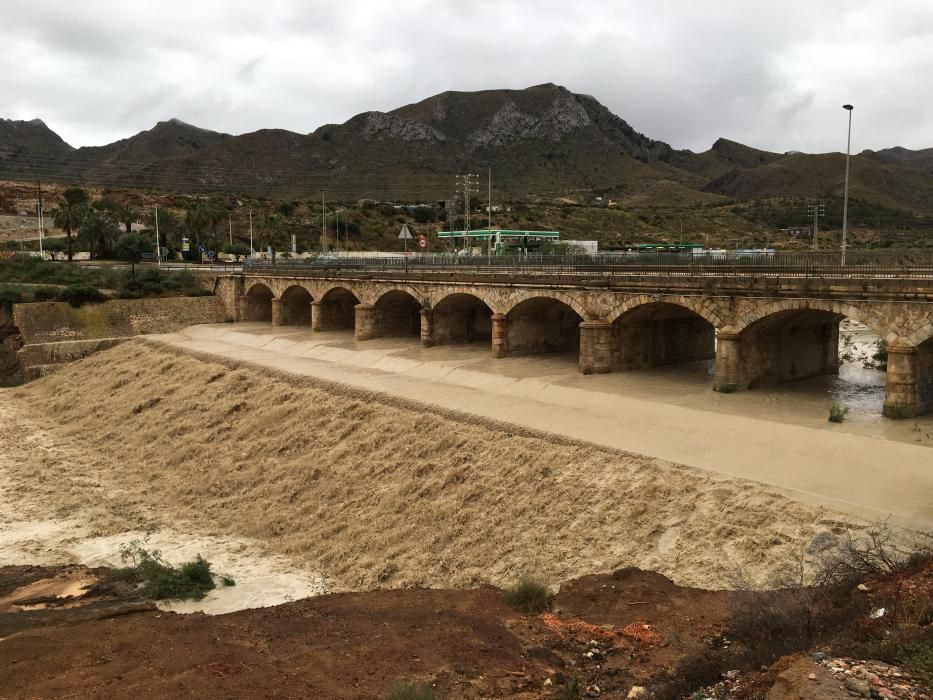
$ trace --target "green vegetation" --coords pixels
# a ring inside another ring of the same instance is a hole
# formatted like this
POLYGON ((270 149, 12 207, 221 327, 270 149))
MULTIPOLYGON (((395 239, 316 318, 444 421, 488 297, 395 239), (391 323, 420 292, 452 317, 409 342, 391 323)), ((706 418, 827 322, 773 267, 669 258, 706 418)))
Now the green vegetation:
POLYGON ((849 408, 840 404, 834 404, 830 406, 828 421, 835 423, 843 423, 847 414, 848 414, 849 408))
POLYGON ((202 599, 206 593, 215 587, 209 563, 199 555, 193 561, 187 562, 176 568, 166 562, 158 551, 144 549, 145 540, 134 540, 120 548, 121 561, 128 566, 114 570, 114 577, 138 585, 140 594, 145 598, 156 600, 171 599, 202 599))
MULTIPOLYGON (((105 289, 114 290, 119 298, 139 298, 161 296, 194 296, 211 295, 210 291, 201 287, 191 272, 164 272, 155 267, 144 268, 138 273, 121 268, 87 268, 77 264, 53 263, 30 256, 14 256, 7 259, 0 259, 0 289, 5 289, 9 298, 8 303, 18 303, 26 301, 66 301, 76 306, 86 303, 104 301, 107 297, 98 290, 105 289), (59 289, 50 286, 30 287, 35 284, 46 285, 58 285, 65 288, 59 289)), ((139 234, 123 234, 124 237, 137 237, 139 234)), ((130 244, 136 246, 140 241, 134 240, 130 244)))
POLYGON ((549 590, 547 586, 532 579, 524 578, 508 589, 505 594, 507 603, 514 609, 521 612, 532 614, 540 613, 549 610, 553 603, 554 596, 549 590))
POLYGON ((386 700, 438 700, 438 695, 429 686, 420 684, 413 681, 397 681, 390 686, 386 696, 386 700))
POLYGON ((91 285, 81 284, 67 286, 58 293, 57 299, 68 303, 74 307, 79 307, 88 303, 98 303, 106 301, 106 297, 95 287, 91 285))
POLYGON ((584 689, 578 676, 574 675, 562 686, 558 689, 554 696, 558 700, 580 700, 585 697, 584 689))
POLYGON ((236 585, 235 579, 229 576, 221 576, 221 583, 226 587, 231 587, 236 585))

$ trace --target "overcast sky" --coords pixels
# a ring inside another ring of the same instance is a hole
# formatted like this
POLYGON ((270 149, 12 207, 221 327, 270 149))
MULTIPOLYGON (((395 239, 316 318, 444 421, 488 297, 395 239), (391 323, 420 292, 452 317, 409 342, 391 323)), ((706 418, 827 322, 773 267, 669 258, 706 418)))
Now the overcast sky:
POLYGON ((738 0, 734 2, 686 0, 329 0, 158 0, 3 0, 0 15, 0 116, 17 119, 40 118, 72 145, 101 145, 151 127, 159 120, 175 117, 202 127, 237 134, 273 126, 307 133, 324 123, 343 122, 361 111, 392 109, 446 90, 519 88, 551 81, 593 96, 644 134, 677 147, 705 151, 719 135, 768 150, 844 151, 847 101, 854 104, 853 151, 899 145, 914 148, 933 147, 933 0, 738 0))

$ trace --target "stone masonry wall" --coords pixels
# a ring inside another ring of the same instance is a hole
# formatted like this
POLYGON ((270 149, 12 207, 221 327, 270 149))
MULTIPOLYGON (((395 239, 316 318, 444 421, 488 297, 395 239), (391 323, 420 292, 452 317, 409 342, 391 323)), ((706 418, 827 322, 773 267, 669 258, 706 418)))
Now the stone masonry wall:
POLYGON ((73 361, 114 345, 136 335, 171 332, 194 324, 223 322, 230 318, 221 299, 213 296, 199 297, 174 297, 132 300, 115 300, 74 308, 63 302, 44 302, 13 305, 13 326, 17 331, 16 373, 6 372, 12 378, 29 380, 41 376, 60 364, 73 361))

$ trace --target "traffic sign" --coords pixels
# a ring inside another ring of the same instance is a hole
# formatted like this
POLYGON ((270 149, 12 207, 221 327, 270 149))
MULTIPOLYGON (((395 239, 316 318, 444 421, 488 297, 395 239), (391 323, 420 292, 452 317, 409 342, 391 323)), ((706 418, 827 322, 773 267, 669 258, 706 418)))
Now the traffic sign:
POLYGON ((427 240, 424 238, 422 238, 418 240, 418 246, 422 248, 426 248, 427 246, 427 240))
POLYGON ((408 224, 404 224, 399 234, 398 239, 412 239, 413 237, 410 230, 407 225, 408 224))
POLYGON ((198 249, 200 253, 204 253, 206 252, 206 248, 204 245, 200 245, 198 249))

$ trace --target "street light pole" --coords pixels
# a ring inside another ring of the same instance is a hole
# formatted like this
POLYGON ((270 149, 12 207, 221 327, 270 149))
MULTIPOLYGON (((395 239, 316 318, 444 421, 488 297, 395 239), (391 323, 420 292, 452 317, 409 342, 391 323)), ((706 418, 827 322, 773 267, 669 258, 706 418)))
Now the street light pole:
POLYGON ((848 126, 848 132, 845 175, 844 196, 843 223, 841 246, 841 263, 844 267, 846 263, 847 231, 847 213, 848 195, 849 173, 849 165, 851 145, 851 130, 853 105, 846 103, 843 108, 849 112, 848 126))
POLYGON ((161 250, 159 230, 158 209, 158 205, 154 205, 155 217, 156 250, 157 256, 157 265, 161 267, 161 250))

